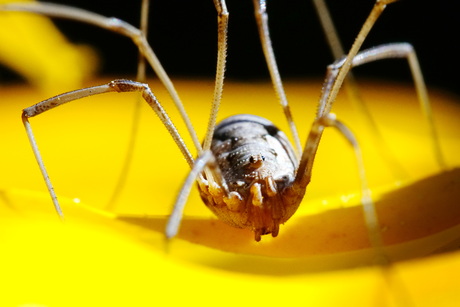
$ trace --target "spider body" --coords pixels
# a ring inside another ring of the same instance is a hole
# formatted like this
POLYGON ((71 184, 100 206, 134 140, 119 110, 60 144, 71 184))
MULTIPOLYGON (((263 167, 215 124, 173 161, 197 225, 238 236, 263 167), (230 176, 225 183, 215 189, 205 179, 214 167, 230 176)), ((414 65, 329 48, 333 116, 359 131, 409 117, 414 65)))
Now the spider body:
POLYGON ((235 227, 251 229, 255 233, 255 237, 258 242, 261 235, 270 234, 275 237, 278 233, 279 225, 287 221, 295 212, 300 203, 294 203, 285 197, 285 190, 290 188, 295 179, 295 173, 298 162, 295 156, 294 151, 285 134, 276 127, 272 122, 259 116, 243 114, 230 117, 222 121, 216 128, 212 141, 211 150, 214 155, 228 190, 227 197, 222 186, 211 186, 203 177, 199 181, 199 187, 201 196, 205 204, 217 216, 224 221, 235 227))

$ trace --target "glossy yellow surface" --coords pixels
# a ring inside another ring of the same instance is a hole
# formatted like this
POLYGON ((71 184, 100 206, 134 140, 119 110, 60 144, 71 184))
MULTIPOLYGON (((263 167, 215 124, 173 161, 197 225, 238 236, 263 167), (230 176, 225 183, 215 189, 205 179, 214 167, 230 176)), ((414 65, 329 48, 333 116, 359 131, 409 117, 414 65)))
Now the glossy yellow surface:
MULTIPOLYGON (((0 118, 0 171, 0 306, 98 306, 223 305, 242 306, 263 305, 328 306, 455 306, 459 305, 460 255, 457 250, 460 233, 460 184, 459 157, 460 105, 446 94, 431 92, 435 118, 449 170, 441 170, 434 161, 427 132, 411 87, 391 84, 365 83, 362 92, 392 152, 404 169, 405 176, 395 176, 393 170, 396 166, 383 161, 360 114, 341 96, 333 110, 356 134, 363 148, 367 173, 381 223, 386 254, 393 260, 390 266, 373 265, 376 254, 369 244, 359 202, 359 182, 353 154, 346 141, 334 131, 326 132, 317 156, 312 180, 303 203, 295 216, 282 227, 278 238, 263 237, 260 243, 254 242, 252 233, 226 226, 213 217, 193 190, 186 208, 184 221, 179 236, 166 246, 162 231, 176 194, 189 168, 156 116, 143 103, 133 160, 125 187, 109 209, 108 203, 119 176, 129 137, 130 125, 137 98, 136 94, 109 94, 72 103, 30 120, 66 216, 63 224, 55 214, 32 154, 20 118, 22 109, 60 91, 43 82, 41 92, 22 85, 1 87, 0 118)), ((226 83, 220 117, 247 112, 267 117, 286 131, 286 124, 269 83, 226 83)), ((286 83, 286 89, 303 140, 309 130, 321 86, 319 82, 305 80, 286 83)), ((199 135, 203 137, 213 85, 211 80, 194 81, 174 80, 199 135)), ((180 123, 168 96, 157 81, 150 81, 150 85, 176 122, 180 123)), ((96 85, 109 80, 94 80, 85 85, 96 85)), ((74 79, 72 86, 80 87, 74 79)), ((178 128, 185 134, 182 124, 178 128)))
MULTIPOLYGON (((2 105, 2 166, 1 237, 2 305, 18 306, 29 303, 51 306, 153 304, 170 302, 212 304, 223 299, 230 304, 295 303, 373 305, 376 300, 390 306, 410 299, 425 307, 444 299, 446 306, 456 298, 460 257, 456 252, 396 263, 389 267, 369 266, 376 257, 369 245, 358 199, 358 182, 352 154, 345 141, 333 132, 327 133, 319 153, 312 183, 298 213, 282 227, 278 238, 264 237, 260 243, 254 242, 252 233, 229 227, 214 219, 194 191, 186 208, 186 216, 178 237, 171 242, 166 253, 162 230, 176 193, 187 173, 187 165, 154 115, 144 106, 134 160, 127 184, 111 213, 104 210, 118 176, 127 138, 130 116, 124 106, 135 103, 134 95, 112 94, 101 96, 102 102, 85 100, 52 111, 31 120, 66 216, 66 223, 61 223, 55 214, 35 163, 19 118, 21 108, 36 101, 33 91, 11 87, 2 89, 3 101, 9 101, 2 105)), ((404 114, 396 114, 392 126, 385 130, 410 176, 398 183, 372 154, 370 140, 362 139, 370 183, 373 188, 388 254, 395 260, 409 259, 456 247, 459 235, 459 170, 440 172, 429 153, 420 153, 423 143, 429 149, 423 126, 395 132, 391 130, 404 119, 404 114)), ((459 106, 447 103, 449 97, 435 96, 433 100, 445 154, 451 167, 458 165, 458 125, 459 106)), ((201 134, 205 126, 207 101, 211 82, 177 82, 186 96, 191 115, 201 134), (205 97, 201 103, 195 97, 205 97)), ((227 83, 222 117, 234 108, 242 113, 249 103, 238 99, 269 96, 271 89, 269 85, 227 83)), ((249 112, 262 113, 284 125, 273 97, 271 102, 260 108, 256 101, 247 108, 249 112)), ((309 97, 308 91, 317 86, 290 82, 286 89, 296 97, 309 97)), ((338 104, 337 114, 359 126, 358 120, 338 104)), ((365 95, 389 92, 376 86, 365 95)), ((410 114, 417 114, 416 102, 410 101, 414 108, 410 114)), ((309 126, 301 124, 302 135, 309 126)), ((404 88, 398 87, 397 93, 404 93, 404 88)), ((151 87, 160 87, 154 81, 151 87)))

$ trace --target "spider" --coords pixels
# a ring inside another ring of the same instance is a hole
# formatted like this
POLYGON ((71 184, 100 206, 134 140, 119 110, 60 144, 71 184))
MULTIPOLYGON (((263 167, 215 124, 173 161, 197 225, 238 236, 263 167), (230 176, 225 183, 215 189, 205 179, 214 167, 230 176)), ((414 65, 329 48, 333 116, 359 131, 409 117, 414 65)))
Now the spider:
POLYGON ((107 84, 77 90, 52 97, 23 110, 22 118, 31 145, 57 212, 63 218, 63 213, 39 151, 30 123, 29 118, 71 101, 94 95, 111 92, 140 92, 145 100, 156 113, 174 140, 191 169, 178 196, 165 231, 167 239, 174 237, 179 229, 183 210, 192 186, 196 181, 203 203, 219 218, 232 226, 253 230, 255 241, 260 241, 262 236, 270 234, 275 238, 279 232, 279 226, 287 221, 296 211, 304 196, 311 177, 315 157, 324 129, 329 126, 338 129, 353 146, 358 163, 362 187, 362 200, 371 243, 377 247, 382 245, 379 231, 378 222, 367 185, 359 146, 353 134, 330 110, 352 67, 383 59, 406 58, 410 66, 419 99, 430 124, 434 151, 440 165, 444 165, 434 127, 430 118, 431 111, 427 93, 416 55, 411 45, 406 43, 391 43, 360 51, 362 45, 369 32, 387 5, 398 0, 377 0, 348 53, 344 53, 336 39, 334 30, 323 1, 315 1, 334 53, 338 59, 328 67, 316 115, 305 143, 302 147, 284 90, 270 39, 265 0, 253 0, 261 43, 276 95, 283 109, 294 142, 292 146, 286 135, 268 120, 255 115, 243 114, 232 116, 215 125, 224 85, 224 77, 227 48, 228 10, 224 0, 214 0, 218 18, 218 41, 217 64, 214 93, 208 126, 203 143, 200 142, 172 82, 169 78, 145 37, 145 31, 116 18, 108 18, 85 10, 54 4, 6 4, 0 6, 0 10, 26 11, 59 18, 65 18, 90 24, 127 36, 133 41, 169 92, 187 127, 198 155, 195 159, 171 120, 147 84, 129 80, 114 80, 107 84))

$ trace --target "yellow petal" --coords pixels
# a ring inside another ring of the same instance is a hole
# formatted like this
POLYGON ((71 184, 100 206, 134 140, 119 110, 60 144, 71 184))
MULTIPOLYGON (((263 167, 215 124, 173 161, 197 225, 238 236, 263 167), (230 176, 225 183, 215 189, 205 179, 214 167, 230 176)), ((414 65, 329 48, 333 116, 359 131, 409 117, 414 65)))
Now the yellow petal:
MULTIPOLYGON (((3 88, 1 121, 4 128, 0 135, 2 141, 1 164, 0 240, 2 244, 0 267, 2 273, 0 306, 21 306, 35 304, 42 306, 127 306, 168 304, 291 305, 369 306, 380 305, 454 306, 459 303, 458 291, 460 260, 458 252, 435 255, 430 254, 456 248, 459 235, 459 165, 459 106, 446 95, 432 93, 436 121, 440 131, 442 148, 451 170, 440 170, 431 153, 427 130, 417 106, 413 89, 392 85, 366 84, 363 94, 371 107, 387 141, 408 174, 406 178, 395 178, 375 150, 358 114, 341 98, 334 110, 356 133, 363 147, 370 184, 384 231, 383 237, 387 251, 394 260, 411 259, 393 263, 390 267, 360 266, 373 262, 374 251, 369 245, 359 205, 359 182, 352 152, 347 143, 335 131, 327 131, 318 154, 312 181, 298 213, 280 229, 279 238, 263 238, 260 243, 254 242, 251 232, 228 227, 214 219, 193 191, 186 209, 186 217, 179 235, 166 250, 162 233, 165 219, 188 168, 157 118, 144 105, 133 163, 126 186, 111 212, 104 210, 119 174, 129 134, 129 122, 136 95, 126 94, 109 94, 76 102, 31 119, 38 141, 66 214, 66 223, 61 223, 54 212, 34 161, 19 118, 21 109, 40 100, 32 90, 19 87, 3 88)), ((266 116, 286 128, 270 84, 236 84, 228 82, 220 117, 245 112, 266 116)), ((321 83, 299 82, 286 85, 303 138, 308 133, 321 83)), ((176 82, 177 86, 189 108, 191 117, 201 136, 205 130, 208 104, 213 81, 176 82)), ((167 95, 155 81, 150 85, 177 119, 167 95)))
MULTIPOLYGON (((0 25, 0 63, 8 67, 16 72, 32 84, 40 88, 45 95, 54 95, 63 91, 68 91, 80 86, 84 79, 94 71, 97 65, 95 53, 88 46, 76 46, 71 43, 59 32, 48 18, 34 14, 14 12, 1 12, 0 25)), ((13 1, 0 0, 0 4, 13 1)), ((21 2, 34 2, 25 0, 21 2)))

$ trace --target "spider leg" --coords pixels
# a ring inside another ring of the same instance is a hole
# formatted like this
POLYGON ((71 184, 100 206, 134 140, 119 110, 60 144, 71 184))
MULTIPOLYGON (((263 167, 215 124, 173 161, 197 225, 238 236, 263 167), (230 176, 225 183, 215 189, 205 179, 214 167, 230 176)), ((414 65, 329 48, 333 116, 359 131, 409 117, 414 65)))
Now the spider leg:
POLYGON ((207 174, 212 174, 212 177, 207 177, 208 185, 214 184, 226 196, 229 194, 227 186, 225 181, 221 174, 220 169, 211 150, 206 150, 197 158, 190 172, 185 180, 177 197, 172 211, 167 223, 165 230, 165 235, 168 240, 177 235, 183 215, 183 211, 193 185, 203 171, 208 169, 207 174))
POLYGON ((215 83, 214 92, 209 121, 205 137, 203 143, 203 150, 209 150, 214 132, 214 130, 216 123, 217 115, 220 105, 223 90, 227 51, 227 40, 228 22, 229 14, 224 0, 213 0, 218 14, 218 44, 217 61, 215 83))
MULTIPOLYGON (((136 104, 133 113, 129 139, 125 155, 117 182, 109 199, 105 207, 106 210, 111 211, 114 207, 119 196, 125 186, 132 160, 137 139, 138 132, 141 113, 141 99, 139 96, 136 100, 136 104)), ((141 6, 140 23, 140 29, 145 37, 147 35, 149 10, 150 0, 142 0, 141 6)), ((136 81, 146 83, 146 62, 142 53, 139 50, 137 70, 136 81)))
POLYGON ((40 14, 47 16, 72 20, 88 24, 111 31, 130 38, 143 55, 167 90, 180 114, 185 124, 197 151, 201 151, 201 144, 199 140, 177 92, 173 84, 147 40, 144 34, 141 30, 122 20, 112 17, 107 17, 85 10, 64 5, 45 3, 12 3, 10 4, 0 4, 0 11, 23 11, 40 14))
POLYGON ((271 41, 268 23, 268 15, 266 11, 266 0, 254 0, 255 14, 260 38, 267 65, 276 95, 282 107, 290 129, 294 142, 297 157, 299 158, 302 150, 299 136, 287 99, 276 61, 271 41))
POLYGON ((362 153, 358 143, 354 135, 348 127, 340 121, 336 119, 334 114, 331 113, 326 116, 321 118, 317 121, 318 125, 322 125, 326 127, 334 127, 347 139, 354 150, 358 168, 361 186, 361 202, 364 213, 364 218, 368 230, 369 238, 372 247, 376 250, 377 256, 376 261, 386 263, 389 261, 383 251, 383 241, 381 235, 381 231, 374 203, 371 197, 371 192, 368 186, 362 153))
POLYGON ((191 154, 174 125, 165 111, 150 89, 147 84, 137 82, 128 80, 115 80, 107 84, 78 90, 56 96, 43 101, 23 110, 22 119, 31 145, 36 159, 38 163, 56 210, 60 217, 64 217, 58 201, 52 184, 42 158, 30 124, 28 118, 36 116, 42 113, 66 103, 86 97, 111 92, 140 92, 145 100, 155 112, 171 135, 184 156, 191 168, 194 164, 193 158, 191 154))
MULTIPOLYGON (((362 97, 357 83, 352 72, 350 71, 347 76, 343 85, 345 91, 349 100, 363 116, 362 118, 366 121, 366 125, 372 136, 372 140, 376 148, 379 148, 379 152, 383 159, 388 165, 389 170, 393 173, 395 178, 399 180, 408 177, 408 175, 401 163, 397 160, 386 142, 362 97)), ((344 49, 339 37, 335 26, 325 0, 313 0, 314 5, 330 49, 333 56, 336 61, 343 57, 345 53, 344 49)))

